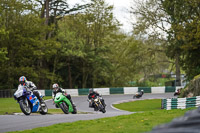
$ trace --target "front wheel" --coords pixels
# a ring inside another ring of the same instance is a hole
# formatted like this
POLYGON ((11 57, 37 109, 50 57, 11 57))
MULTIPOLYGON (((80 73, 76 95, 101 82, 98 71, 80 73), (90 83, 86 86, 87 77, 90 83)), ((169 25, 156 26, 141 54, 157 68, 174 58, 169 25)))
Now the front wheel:
POLYGON ((106 111, 105 108, 101 103, 99 106, 99 110, 103 113, 107 112, 106 111))
POLYGON ((68 114, 69 113, 68 109, 69 111, 68 107, 65 102, 62 102, 60 105, 60 107, 65 114, 68 114))
POLYGON ((42 104, 41 102, 40 113, 40 114, 44 115, 47 114, 48 110, 47 106, 45 102, 43 102, 42 104))
POLYGON ((29 104, 27 99, 23 99, 25 100, 20 100, 19 102, 21 110, 25 115, 30 115, 31 113, 31 109, 30 104, 29 104))

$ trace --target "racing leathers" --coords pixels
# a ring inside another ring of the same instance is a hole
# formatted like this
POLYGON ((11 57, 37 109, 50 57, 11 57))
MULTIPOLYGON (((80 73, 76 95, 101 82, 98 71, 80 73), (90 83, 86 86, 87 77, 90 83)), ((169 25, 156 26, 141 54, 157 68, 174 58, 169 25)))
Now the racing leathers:
MULTIPOLYGON (((57 93, 60 92, 64 94, 69 101, 70 99, 71 104, 74 106, 75 106, 71 98, 71 95, 66 93, 66 91, 60 87, 57 88, 59 89, 53 90, 53 102, 54 100, 54 99, 57 93)), ((57 105, 56 107, 58 107, 57 105)))
POLYGON ((33 92, 34 95, 39 99, 40 103, 40 105, 43 101, 41 97, 41 93, 35 89, 37 89, 37 88, 35 84, 31 81, 26 81, 24 85, 19 84, 18 89, 19 89, 23 88, 21 86, 25 87, 28 92, 33 92))
MULTIPOLYGON (((88 94, 89 103, 89 107, 91 108, 94 108, 95 112, 97 109, 95 105, 94 100, 97 96, 100 96, 99 93, 98 93, 94 91, 88 94)), ((101 101, 104 107, 106 106, 106 105, 103 98, 102 97, 101 101)))

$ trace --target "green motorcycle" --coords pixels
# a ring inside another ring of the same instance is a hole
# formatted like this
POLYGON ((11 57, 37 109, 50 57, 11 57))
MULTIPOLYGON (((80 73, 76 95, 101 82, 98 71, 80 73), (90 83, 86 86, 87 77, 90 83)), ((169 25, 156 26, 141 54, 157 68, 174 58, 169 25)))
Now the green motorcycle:
POLYGON ((69 112, 73 114, 76 114, 77 112, 76 106, 72 104, 68 98, 66 98, 66 96, 59 92, 60 93, 57 93, 54 99, 55 104, 62 109, 62 111, 66 114, 70 113, 69 112))

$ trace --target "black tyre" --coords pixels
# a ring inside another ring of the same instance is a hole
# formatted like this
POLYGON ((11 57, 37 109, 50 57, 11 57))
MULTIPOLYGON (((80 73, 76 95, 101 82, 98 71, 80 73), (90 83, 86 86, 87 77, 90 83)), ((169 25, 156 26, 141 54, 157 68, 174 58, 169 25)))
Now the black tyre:
POLYGON ((107 112, 106 111, 105 108, 101 103, 99 106, 99 110, 103 113, 107 112))
POLYGON ((21 110, 25 115, 30 115, 31 113, 31 108, 29 102, 28 103, 27 99, 23 100, 20 100, 19 102, 21 110))
POLYGON ((69 111, 67 104, 64 102, 63 101, 60 105, 60 107, 65 114, 68 114, 69 113, 68 109, 69 111))
POLYGON ((136 95, 134 95, 133 98, 134 100, 136 97, 136 95))
POLYGON ((45 105, 46 106, 41 106, 40 109, 40 114, 44 115, 48 113, 48 109, 46 103, 45 102, 41 103, 45 105))
POLYGON ((77 110, 75 105, 71 105, 73 106, 73 110, 72 114, 77 114, 77 110))
POLYGON ((106 112, 105 107, 102 111, 102 113, 105 113, 106 112))

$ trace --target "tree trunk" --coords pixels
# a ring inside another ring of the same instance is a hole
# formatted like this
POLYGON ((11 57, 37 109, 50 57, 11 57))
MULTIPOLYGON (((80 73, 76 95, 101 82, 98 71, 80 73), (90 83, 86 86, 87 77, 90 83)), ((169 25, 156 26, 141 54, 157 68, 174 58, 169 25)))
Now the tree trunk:
POLYGON ((83 62, 82 71, 82 88, 86 88, 87 82, 88 74, 86 73, 85 62, 83 62))
POLYGON ((57 61, 57 56, 55 56, 54 61, 53 69, 51 81, 50 87, 51 89, 51 86, 54 82, 54 78, 56 69, 57 61))
POLYGON ((175 60, 176 70, 176 86, 181 86, 181 81, 180 68, 180 63, 179 65, 180 61, 180 58, 178 52, 175 56, 175 60))
POLYGON ((68 76, 69 84, 69 88, 72 89, 72 81, 71 72, 70 59, 67 60, 70 61, 66 64, 68 64, 68 76))
POLYGON ((46 0, 46 4, 45 2, 46 6, 45 5, 46 8, 46 19, 45 24, 48 25, 49 21, 49 0, 46 0))

